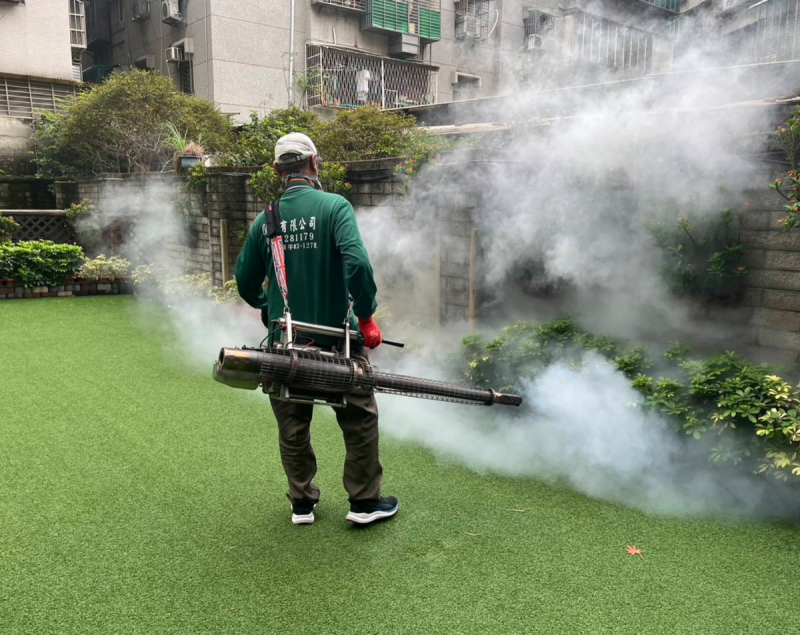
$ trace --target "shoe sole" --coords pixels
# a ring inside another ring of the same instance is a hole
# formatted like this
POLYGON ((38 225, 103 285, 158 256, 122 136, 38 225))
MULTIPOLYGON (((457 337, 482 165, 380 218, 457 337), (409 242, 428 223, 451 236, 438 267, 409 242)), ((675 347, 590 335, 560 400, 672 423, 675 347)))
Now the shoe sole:
MULTIPOLYGON (((296 514, 292 513, 292 523, 296 525, 313 524, 315 520, 315 517, 313 511, 308 514, 296 514)), ((314 507, 315 509, 317 505, 315 503, 314 507)))
POLYGON ((363 513, 349 512, 346 517, 347 521, 357 524, 368 524, 383 519, 391 517, 396 514, 399 508, 399 502, 393 509, 386 511, 376 511, 368 513, 363 513))

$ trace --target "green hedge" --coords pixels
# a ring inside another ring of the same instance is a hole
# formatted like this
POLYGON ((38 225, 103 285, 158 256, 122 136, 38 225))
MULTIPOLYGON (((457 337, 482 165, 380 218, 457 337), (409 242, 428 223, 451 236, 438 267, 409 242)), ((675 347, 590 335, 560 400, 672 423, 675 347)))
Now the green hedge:
POLYGON ((579 366, 589 351, 604 357, 631 380, 631 385, 641 394, 644 407, 662 414, 672 421, 677 432, 691 439, 700 439, 713 434, 714 444, 709 458, 712 463, 730 463, 783 480, 793 480, 800 483, 800 387, 793 385, 778 375, 778 370, 765 364, 755 365, 731 351, 705 358, 692 356, 690 347, 675 342, 662 352, 631 346, 623 341, 587 332, 568 318, 558 318, 546 324, 520 323, 507 326, 497 338, 486 342, 479 334, 463 339, 462 371, 470 382, 506 391, 522 389, 552 364, 562 362, 579 366))
POLYGON ((0 278, 11 278, 24 287, 57 286, 63 279, 72 277, 84 261, 84 253, 81 247, 68 244, 57 244, 50 241, 31 241, 16 243, 0 243, 0 278))

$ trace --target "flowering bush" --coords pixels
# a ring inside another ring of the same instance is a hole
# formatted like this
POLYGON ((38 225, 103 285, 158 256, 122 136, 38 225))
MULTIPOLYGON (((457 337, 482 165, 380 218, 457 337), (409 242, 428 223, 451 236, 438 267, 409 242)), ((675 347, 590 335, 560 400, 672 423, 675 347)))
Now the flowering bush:
POLYGON ((126 276, 130 273, 131 264, 128 260, 115 256, 108 258, 103 254, 101 254, 93 259, 86 259, 84 263, 78 271, 78 277, 90 280, 98 280, 102 278, 113 279, 126 276))
POLYGON ((777 221, 777 226, 781 227, 788 231, 794 228, 800 221, 800 204, 797 199, 800 199, 800 171, 792 170, 777 179, 769 186, 778 192, 787 202, 784 207, 788 215, 777 221))

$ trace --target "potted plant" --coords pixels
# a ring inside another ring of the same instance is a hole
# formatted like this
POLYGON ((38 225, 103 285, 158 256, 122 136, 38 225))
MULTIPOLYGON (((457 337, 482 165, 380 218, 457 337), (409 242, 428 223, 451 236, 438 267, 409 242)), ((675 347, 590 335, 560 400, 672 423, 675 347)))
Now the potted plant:
POLYGON ((168 146, 175 150, 175 165, 176 171, 181 172, 199 164, 202 160, 204 155, 204 149, 200 144, 202 141, 202 135, 196 142, 189 139, 187 133, 180 131, 173 123, 167 123, 168 132, 166 142, 168 146))
POLYGON ((9 216, 0 216, 0 243, 10 241, 13 234, 20 229, 20 225, 16 223, 13 217, 9 216))

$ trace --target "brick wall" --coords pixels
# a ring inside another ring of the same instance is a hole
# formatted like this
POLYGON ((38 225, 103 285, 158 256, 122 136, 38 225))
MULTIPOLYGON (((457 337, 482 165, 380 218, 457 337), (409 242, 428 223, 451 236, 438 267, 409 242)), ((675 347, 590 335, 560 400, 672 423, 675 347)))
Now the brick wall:
POLYGON ((52 182, 42 180, 38 180, 31 176, 0 176, 0 210, 16 210, 25 209, 30 210, 34 209, 49 210, 56 209, 56 198, 48 188, 52 182))
POLYGON ((787 214, 782 208, 785 200, 776 192, 767 189, 750 191, 747 198, 752 206, 745 219, 745 230, 742 237, 746 248, 746 263, 750 272, 745 279, 746 290, 744 303, 753 308, 751 322, 755 343, 762 347, 800 352, 800 230, 788 232, 776 226, 777 221, 787 214))

